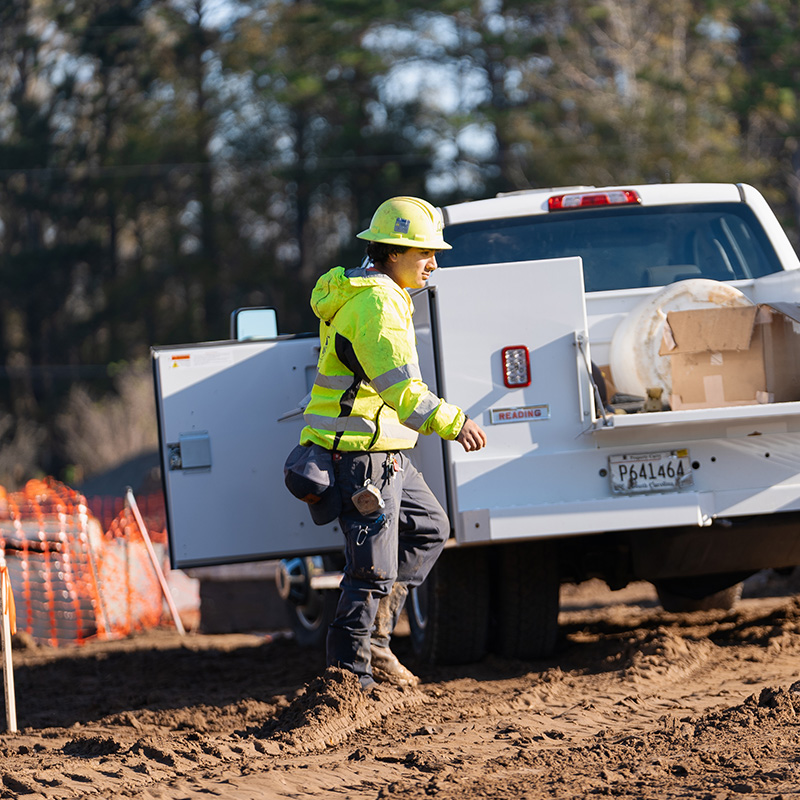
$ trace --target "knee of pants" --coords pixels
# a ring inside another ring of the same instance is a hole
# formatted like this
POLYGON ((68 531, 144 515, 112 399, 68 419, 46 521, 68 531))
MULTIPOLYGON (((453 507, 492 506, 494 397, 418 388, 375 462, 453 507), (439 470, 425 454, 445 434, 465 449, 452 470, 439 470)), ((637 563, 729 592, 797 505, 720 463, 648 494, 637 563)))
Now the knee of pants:
POLYGON ((341 595, 347 595, 353 602, 366 601, 372 595, 379 598, 389 594, 396 579, 396 570, 389 572, 365 568, 357 568, 353 570, 345 570, 340 585, 341 595))
POLYGON ((437 539, 443 543, 449 538, 450 530, 450 522, 448 517, 444 511, 438 508, 432 516, 432 521, 434 522, 437 535, 437 539))
POLYGON ((416 537, 418 545, 424 542, 429 547, 445 542, 450 535, 450 522, 446 512, 437 504, 424 509, 401 510, 401 532, 404 537, 416 537))

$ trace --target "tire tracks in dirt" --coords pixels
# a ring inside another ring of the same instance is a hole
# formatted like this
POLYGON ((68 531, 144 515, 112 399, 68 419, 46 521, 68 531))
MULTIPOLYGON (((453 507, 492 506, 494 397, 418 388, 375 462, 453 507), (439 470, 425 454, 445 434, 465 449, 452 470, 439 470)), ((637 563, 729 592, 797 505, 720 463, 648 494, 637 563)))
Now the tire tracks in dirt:
POLYGON ((563 639, 557 656, 546 662, 514 662, 491 657, 476 665, 431 669, 410 661, 424 679, 421 692, 381 689, 375 697, 364 696, 351 676, 327 676, 291 643, 218 649, 226 639, 196 641, 188 651, 185 643, 135 658, 108 656, 110 645, 76 655, 31 653, 29 675, 22 668, 19 685, 24 687, 23 732, 0 736, 1 797, 40 797, 53 800, 88 796, 170 800, 208 794, 232 798, 315 798, 445 800, 574 798, 600 794, 649 800, 681 798, 800 797, 800 707, 796 686, 800 636, 800 604, 793 598, 745 600, 737 611, 677 616, 643 604, 570 609, 562 618, 563 639), (122 685, 130 700, 123 706, 117 695, 122 685), (84 695, 81 682, 87 674, 92 678, 84 695))

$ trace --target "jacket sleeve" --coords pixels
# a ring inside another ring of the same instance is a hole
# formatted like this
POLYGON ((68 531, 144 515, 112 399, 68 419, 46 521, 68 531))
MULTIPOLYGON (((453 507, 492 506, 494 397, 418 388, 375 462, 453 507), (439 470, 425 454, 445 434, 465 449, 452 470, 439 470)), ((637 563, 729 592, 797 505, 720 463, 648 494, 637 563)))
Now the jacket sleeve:
POLYGON ((404 425, 423 434, 436 433, 445 439, 456 439, 467 417, 460 408, 445 401, 432 392, 421 378, 410 306, 406 298, 393 290, 389 292, 371 292, 358 304, 350 318, 347 332, 342 332, 352 343, 356 357, 370 380, 371 386, 378 392, 385 403, 393 408, 404 425))

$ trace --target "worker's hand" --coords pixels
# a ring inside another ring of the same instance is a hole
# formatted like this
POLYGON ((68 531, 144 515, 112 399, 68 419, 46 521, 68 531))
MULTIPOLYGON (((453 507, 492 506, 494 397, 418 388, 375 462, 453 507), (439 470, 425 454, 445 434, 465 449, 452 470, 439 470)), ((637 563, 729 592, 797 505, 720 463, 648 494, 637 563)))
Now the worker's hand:
POLYGON ((479 450, 483 448, 487 442, 486 435, 479 425, 473 420, 468 418, 465 422, 461 430, 456 439, 467 452, 479 450))

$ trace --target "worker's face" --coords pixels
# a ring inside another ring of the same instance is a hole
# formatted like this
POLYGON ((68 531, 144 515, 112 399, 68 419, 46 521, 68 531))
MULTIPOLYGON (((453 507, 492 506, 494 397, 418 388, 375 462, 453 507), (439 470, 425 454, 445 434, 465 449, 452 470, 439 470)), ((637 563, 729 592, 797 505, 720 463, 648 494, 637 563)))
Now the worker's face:
POLYGON ((428 279, 437 266, 435 250, 414 248, 410 248, 403 252, 390 254, 387 266, 387 271, 391 278, 403 288, 423 288, 426 284, 428 279))

